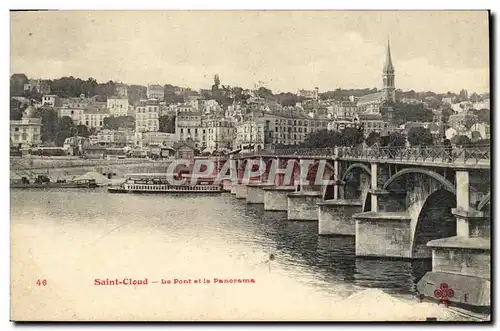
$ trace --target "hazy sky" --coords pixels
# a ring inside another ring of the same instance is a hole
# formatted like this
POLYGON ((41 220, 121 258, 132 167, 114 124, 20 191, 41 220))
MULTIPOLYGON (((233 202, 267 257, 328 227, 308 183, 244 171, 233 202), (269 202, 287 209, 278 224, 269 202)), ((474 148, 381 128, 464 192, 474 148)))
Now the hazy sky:
POLYGON ((405 90, 458 91, 463 88, 479 92, 489 92, 489 50, 488 13, 484 11, 468 12, 394 11, 390 12, 374 11, 269 11, 225 12, 195 11, 55 11, 51 12, 11 12, 11 73, 25 73, 30 78, 55 78, 71 75, 82 78, 94 77, 99 81, 115 80, 130 84, 166 83, 195 88, 210 88, 214 74, 219 73, 222 84, 250 88, 261 81, 274 91, 295 91, 299 88, 311 89, 318 86, 321 91, 343 88, 380 87, 387 40, 390 36, 393 63, 396 71, 396 87, 405 90))

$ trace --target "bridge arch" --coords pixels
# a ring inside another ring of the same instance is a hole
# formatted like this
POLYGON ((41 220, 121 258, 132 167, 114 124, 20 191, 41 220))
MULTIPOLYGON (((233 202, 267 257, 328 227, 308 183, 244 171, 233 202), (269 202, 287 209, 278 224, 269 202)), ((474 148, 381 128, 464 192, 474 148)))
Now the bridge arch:
POLYGON ((479 211, 482 211, 486 205, 490 203, 491 199, 491 194, 490 191, 487 195, 482 198, 477 207, 478 212, 479 211))
POLYGON ((432 251, 426 244, 432 240, 456 236, 456 218, 450 210, 456 206, 456 195, 443 186, 426 196, 424 200, 419 203, 414 204, 413 208, 409 206, 411 218, 412 237, 411 246, 411 256, 417 258, 428 258, 432 256, 432 251))
POLYGON ((445 178, 439 174, 435 172, 429 170, 417 168, 407 168, 398 172, 388 179, 384 184, 382 188, 385 190, 396 180, 401 177, 407 174, 416 173, 422 174, 430 177, 442 184, 445 189, 454 194, 456 194, 456 190, 454 185, 445 178))
POLYGON ((359 163, 354 163, 347 168, 342 177, 343 182, 344 181, 349 173, 354 169, 357 168, 359 168, 363 170, 370 176, 371 176, 371 171, 369 167, 363 164, 359 163))

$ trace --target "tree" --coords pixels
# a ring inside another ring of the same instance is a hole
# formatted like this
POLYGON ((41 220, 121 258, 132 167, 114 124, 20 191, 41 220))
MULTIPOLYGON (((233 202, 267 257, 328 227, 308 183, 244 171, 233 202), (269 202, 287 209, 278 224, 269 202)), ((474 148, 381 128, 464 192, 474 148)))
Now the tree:
POLYGON ((412 147, 413 146, 428 146, 433 144, 433 137, 429 129, 421 127, 414 127, 409 130, 408 135, 408 140, 412 147))
POLYGON ((88 78, 87 81, 83 82, 81 88, 81 92, 86 95, 89 96, 93 96, 98 85, 97 81, 93 78, 88 78))
POLYGON ((406 137, 402 134, 396 131, 397 132, 391 132, 389 135, 389 140, 388 138, 389 143, 389 147, 402 147, 406 145, 406 137))
POLYGON ((441 110, 442 121, 443 123, 447 123, 451 114, 452 116, 455 112, 450 107, 446 107, 441 110))
POLYGON ((344 146, 354 146, 359 144, 363 142, 364 137, 363 135, 363 131, 358 129, 359 128, 352 127, 348 127, 344 129, 343 129, 341 133, 341 144, 344 146))
POLYGON ((490 111, 487 109, 481 109, 479 110, 474 110, 473 112, 476 116, 477 114, 478 122, 481 123, 485 123, 490 124, 491 119, 490 116, 490 111))
POLYGON ((377 88, 369 89, 371 88, 359 89, 345 89, 337 88, 336 90, 332 91, 328 91, 319 94, 320 99, 323 100, 333 99, 338 100, 346 100, 351 96, 359 97, 377 92, 377 88))
POLYGON ((133 105, 137 104, 138 101, 142 99, 146 99, 147 95, 147 88, 146 86, 136 85, 130 85, 127 90, 128 99, 130 104, 133 105))
POLYGON ((431 109, 425 108, 423 104, 415 104, 395 103, 392 108, 392 119, 396 124, 400 125, 409 122, 431 122, 434 115, 431 109))
POLYGON ((24 85, 29 83, 29 81, 26 75, 22 73, 16 73, 11 76, 10 81, 10 95, 13 96, 23 96, 24 94, 24 85))
POLYGON ((433 109, 437 109, 442 106, 442 101, 438 98, 434 96, 433 97, 427 100, 426 101, 428 105, 429 108, 433 109))
POLYGON ((273 99, 273 95, 274 96, 271 90, 264 87, 259 87, 259 88, 256 93, 258 97, 265 99, 273 99))
POLYGON ((87 137, 87 139, 90 135, 90 133, 88 127, 85 125, 81 125, 81 124, 76 126, 77 134, 77 135, 83 137, 87 137))
POLYGON ((234 87, 230 89, 233 95, 234 99, 234 101, 239 102, 243 101, 243 88, 239 87, 234 87))
POLYGON ((380 133, 375 131, 371 131, 367 137, 366 137, 365 141, 368 146, 371 146, 375 144, 376 143, 380 143, 380 133))
POLYGON ((309 133, 304 140, 303 147, 308 148, 324 148, 337 146, 341 144, 341 136, 339 132, 333 131, 329 131, 325 129, 309 133))
POLYGON ((59 120, 58 125, 57 131, 55 139, 55 142, 57 146, 62 146, 64 143, 65 139, 69 137, 74 136, 75 132, 74 130, 74 126, 73 122, 71 118, 67 116, 64 116, 59 120))
POLYGON ((106 101, 107 98, 112 96, 116 94, 116 86, 114 82, 111 80, 104 84, 98 84, 94 91, 96 96, 100 97, 97 99, 100 101, 106 101))
POLYGON ((26 107, 26 105, 24 105, 20 102, 14 99, 11 99, 10 102, 10 120, 19 120, 22 118, 23 112, 23 111, 26 107))
POLYGON ((297 102, 297 97, 295 94, 291 93, 287 92, 289 93, 281 93, 276 96, 277 98, 278 103, 285 107, 288 106, 295 106, 297 102))
POLYGON ((58 130, 59 130, 59 121, 57 112, 53 108, 47 107, 43 107, 37 110, 37 116, 41 118, 42 125, 41 132, 41 138, 42 142, 47 143, 51 143, 55 142, 58 130))
POLYGON ((467 113, 463 118, 463 123, 464 127, 468 130, 470 130, 473 125, 479 122, 478 116, 472 113, 467 113))
POLYGON ((176 116, 174 115, 163 115, 159 117, 159 131, 162 132, 171 133, 175 133, 175 126, 176 116))
POLYGON ((457 136, 453 136, 451 140, 451 143, 458 146, 464 146, 472 144, 470 138, 464 135, 455 135, 457 136))

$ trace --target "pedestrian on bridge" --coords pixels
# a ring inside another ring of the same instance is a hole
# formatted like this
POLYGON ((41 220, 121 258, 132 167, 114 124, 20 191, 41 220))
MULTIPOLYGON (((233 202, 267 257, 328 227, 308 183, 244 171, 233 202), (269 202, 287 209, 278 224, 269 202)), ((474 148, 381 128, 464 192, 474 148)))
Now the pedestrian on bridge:
POLYGON ((451 141, 445 136, 443 136, 443 143, 445 151, 446 159, 447 157, 447 162, 452 162, 452 148, 451 141))

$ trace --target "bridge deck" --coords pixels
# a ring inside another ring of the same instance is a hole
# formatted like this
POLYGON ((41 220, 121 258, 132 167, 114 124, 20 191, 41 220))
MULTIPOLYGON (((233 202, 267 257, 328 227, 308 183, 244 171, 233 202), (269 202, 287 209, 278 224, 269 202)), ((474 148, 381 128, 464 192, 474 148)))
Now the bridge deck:
POLYGON ((269 158, 302 159, 319 159, 382 163, 412 165, 435 167, 465 169, 491 169, 491 163, 490 146, 475 146, 455 147, 449 150, 443 146, 431 146, 429 147, 408 147, 360 148, 354 147, 350 148, 342 147, 314 149, 307 149, 301 148, 270 151, 259 151, 255 153, 243 153, 234 157, 235 159, 256 158, 262 157, 269 158))

